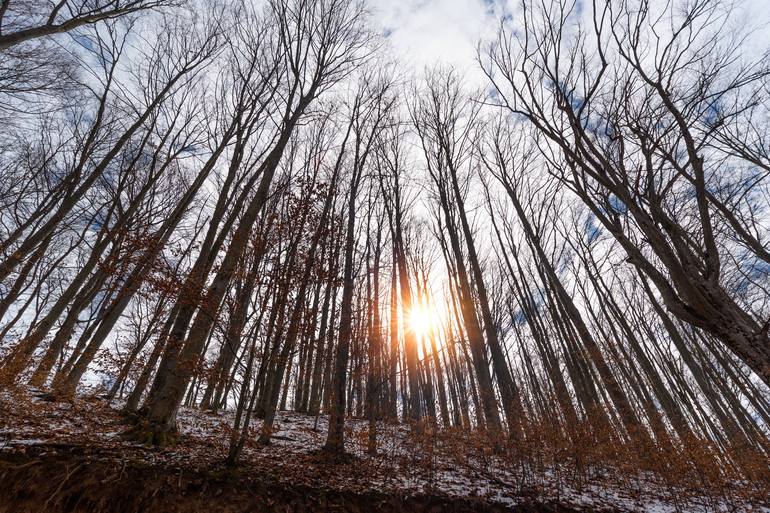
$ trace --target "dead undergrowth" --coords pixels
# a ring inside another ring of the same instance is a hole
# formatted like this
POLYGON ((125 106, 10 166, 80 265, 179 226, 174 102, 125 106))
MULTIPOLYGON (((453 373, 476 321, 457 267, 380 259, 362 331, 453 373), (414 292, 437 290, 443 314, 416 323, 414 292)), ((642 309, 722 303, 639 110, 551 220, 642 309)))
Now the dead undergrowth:
POLYGON ((326 418, 280 412, 270 446, 256 444, 258 421, 238 467, 230 469, 225 466, 231 416, 186 409, 180 410, 178 444, 161 449, 126 440, 123 435, 132 426, 118 408, 94 396, 74 398, 67 402, 55 402, 33 391, 17 390, 0 393, 0 512, 65 511, 111 512, 116 511, 202 512, 271 511, 393 511, 513 511, 532 512, 727 511, 762 511, 770 494, 767 464, 746 453, 741 461, 756 478, 740 480, 738 470, 721 468, 712 451, 692 440, 687 450, 670 451, 668 457, 642 448, 589 442, 600 440, 600 433, 581 428, 568 442, 549 430, 547 424, 528 427, 527 441, 493 438, 486 433, 435 429, 425 425, 419 432, 402 425, 379 424, 377 456, 366 455, 367 435, 366 422, 351 418, 347 424, 348 447, 352 456, 335 464, 320 456, 326 430, 326 418))

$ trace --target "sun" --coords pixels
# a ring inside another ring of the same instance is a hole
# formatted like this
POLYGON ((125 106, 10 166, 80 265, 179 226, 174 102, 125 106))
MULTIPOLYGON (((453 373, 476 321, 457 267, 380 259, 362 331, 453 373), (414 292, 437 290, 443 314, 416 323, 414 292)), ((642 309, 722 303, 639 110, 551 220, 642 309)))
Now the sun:
POLYGON ((410 310, 408 318, 409 327, 413 332, 419 336, 423 336, 428 334, 433 329, 434 321, 432 312, 427 308, 422 305, 414 305, 410 310))

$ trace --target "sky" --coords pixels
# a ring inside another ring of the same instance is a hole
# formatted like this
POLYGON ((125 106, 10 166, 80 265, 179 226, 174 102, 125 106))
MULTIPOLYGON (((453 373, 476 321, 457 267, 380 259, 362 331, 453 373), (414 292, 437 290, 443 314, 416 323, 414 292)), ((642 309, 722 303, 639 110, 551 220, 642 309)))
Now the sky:
MULTIPOLYGON (((496 35, 501 17, 505 14, 519 12, 520 0, 366 0, 374 21, 381 29, 401 66, 411 67, 415 72, 437 64, 450 64, 467 73, 469 78, 483 84, 483 76, 478 70, 475 60, 477 41, 496 35)), ((770 47, 770 0, 733 0, 734 13, 733 20, 740 28, 754 28, 747 42, 747 49, 758 50, 770 47)), ((586 4, 589 8, 579 10, 589 15, 591 0, 577 0, 579 5, 586 4)), ((675 4, 684 5, 686 0, 675 0, 675 4)))
POLYGON ((480 38, 493 35, 496 31, 502 11, 500 3, 490 0, 370 0, 368 3, 375 21, 381 28, 400 63, 418 70, 440 63, 451 64, 465 72, 475 73, 475 66, 476 45, 480 38))
MULTIPOLYGON (((499 29, 501 17, 510 14, 512 23, 516 24, 521 11, 521 0, 365 0, 372 15, 372 20, 385 38, 401 70, 419 76, 424 69, 437 65, 451 65, 461 71, 468 83, 481 88, 488 87, 488 81, 479 68, 476 59, 476 49, 480 40, 494 37, 499 29)), ((770 47, 770 0, 733 0, 734 13, 731 18, 733 26, 739 29, 753 29, 745 42, 743 58, 754 60, 770 47)), ((578 5, 575 11, 581 13, 589 27, 592 13, 592 0, 576 0, 578 5)), ((691 2, 709 0, 672 0, 675 6, 683 6, 691 2)), ((418 203, 415 207, 425 217, 429 217, 418 203)), ((654 7, 655 2, 664 3, 668 0, 650 0, 654 7)), ((628 0, 630 6, 641 0, 628 0)), ((597 5, 602 5, 604 0, 596 0, 597 5)), ((441 289, 434 284, 434 292, 441 289)))

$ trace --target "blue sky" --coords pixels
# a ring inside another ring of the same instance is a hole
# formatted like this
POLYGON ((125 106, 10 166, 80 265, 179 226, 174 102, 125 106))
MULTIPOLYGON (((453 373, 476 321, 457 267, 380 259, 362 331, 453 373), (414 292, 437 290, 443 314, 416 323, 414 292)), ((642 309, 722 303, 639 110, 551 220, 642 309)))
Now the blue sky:
MULTIPOLYGON (((519 12, 521 0, 367 0, 375 21, 386 35, 400 63, 418 70, 439 63, 452 64, 478 78, 481 84, 481 76, 475 73, 475 60, 476 45, 479 39, 493 36, 496 32, 503 14, 519 12)), ((766 48, 770 46, 770 0, 734 0, 736 12, 733 20, 737 26, 755 28, 747 42, 747 48, 766 48)), ((590 16, 590 9, 582 9, 584 16, 590 16)), ((675 0, 675 4, 683 4, 686 0, 675 0)))

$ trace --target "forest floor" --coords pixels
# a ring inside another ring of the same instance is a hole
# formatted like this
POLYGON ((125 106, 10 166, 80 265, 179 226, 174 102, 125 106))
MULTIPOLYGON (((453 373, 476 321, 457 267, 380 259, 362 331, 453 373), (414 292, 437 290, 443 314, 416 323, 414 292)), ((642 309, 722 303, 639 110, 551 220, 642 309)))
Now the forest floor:
MULTIPOLYGON (((248 442, 236 468, 224 466, 232 421, 230 412, 211 414, 184 407, 179 413, 180 443, 163 450, 125 441, 119 436, 130 427, 116 405, 93 396, 82 396, 68 402, 52 403, 31 389, 0 392, 0 512, 54 511, 135 512, 183 512, 338 511, 343 513, 365 511, 400 512, 597 512, 770 512, 770 500, 738 499, 722 489, 719 496, 668 487, 648 473, 630 479, 608 469, 594 469, 579 479, 560 468, 531 469, 501 461, 482 446, 464 441, 453 445, 443 436, 413 436, 405 425, 378 424, 378 456, 366 456, 367 423, 353 418, 348 421, 347 446, 353 457, 345 463, 331 464, 317 454, 325 439, 326 418, 283 412, 277 415, 272 443, 266 447, 248 442)), ((261 421, 251 422, 255 440, 261 421)))

